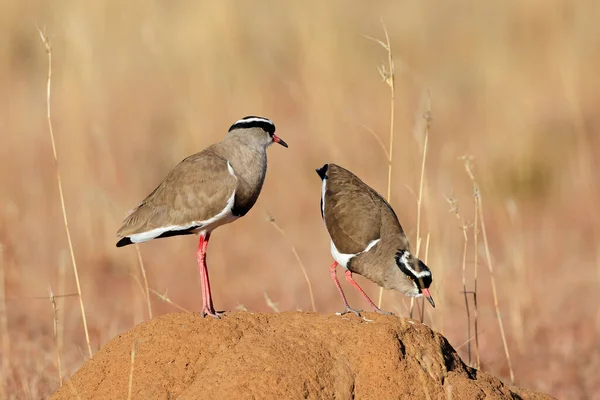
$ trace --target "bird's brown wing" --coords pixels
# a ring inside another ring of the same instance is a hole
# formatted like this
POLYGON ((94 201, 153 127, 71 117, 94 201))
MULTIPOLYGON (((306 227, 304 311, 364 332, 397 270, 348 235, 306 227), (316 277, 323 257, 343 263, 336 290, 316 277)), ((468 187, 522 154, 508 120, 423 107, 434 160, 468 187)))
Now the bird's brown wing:
POLYGON ((346 254, 353 254, 363 251, 371 241, 381 239, 382 217, 392 217, 397 221, 395 214, 386 201, 375 191, 350 172, 334 164, 329 164, 324 201, 324 217, 326 226, 333 242, 339 252, 346 254))
POLYGON ((188 157, 179 163, 166 177, 153 192, 149 195, 125 218, 121 227, 116 234, 121 237, 125 237, 159 228, 173 226, 185 226, 195 222, 206 221, 221 212, 236 189, 237 179, 230 173, 227 160, 217 154, 210 148, 188 157))

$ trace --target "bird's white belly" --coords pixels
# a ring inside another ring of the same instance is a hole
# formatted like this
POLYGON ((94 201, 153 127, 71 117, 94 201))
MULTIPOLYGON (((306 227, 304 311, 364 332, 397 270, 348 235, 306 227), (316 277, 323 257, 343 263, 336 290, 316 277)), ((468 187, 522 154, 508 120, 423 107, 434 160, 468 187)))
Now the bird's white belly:
POLYGON ((239 218, 239 216, 235 216, 231 211, 221 216, 220 218, 213 221, 198 228, 195 232, 201 234, 209 233, 218 227, 232 222, 239 218))
POLYGON ((340 265, 346 269, 348 264, 352 258, 360 254, 367 252, 373 248, 381 239, 377 239, 370 242, 364 250, 358 253, 350 254, 346 254, 339 252, 334 243, 332 239, 331 244, 331 253, 335 261, 340 265))

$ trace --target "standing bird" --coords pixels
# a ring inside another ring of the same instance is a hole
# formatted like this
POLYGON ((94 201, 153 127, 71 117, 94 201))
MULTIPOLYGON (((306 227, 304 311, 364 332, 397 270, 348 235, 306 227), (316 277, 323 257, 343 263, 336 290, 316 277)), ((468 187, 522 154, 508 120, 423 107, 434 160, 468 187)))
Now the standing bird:
POLYGON ((197 260, 200 270, 203 304, 201 314, 220 318, 213 305, 206 263, 206 251, 211 232, 219 226, 232 222, 246 214, 255 203, 259 195, 266 175, 267 161, 266 148, 274 142, 288 148, 287 144, 275 134, 275 127, 272 121, 264 117, 249 116, 234 122, 224 140, 182 160, 147 197, 132 211, 125 218, 116 235, 121 238, 115 246, 120 247, 153 239, 180 235, 199 234, 199 243, 197 251, 197 260))
POLYGON ((331 252, 335 261, 330 268, 330 275, 340 294, 346 308, 341 314, 352 312, 359 316, 360 311, 350 307, 341 287, 336 274, 336 268, 338 264, 345 268, 345 276, 348 282, 353 285, 378 313, 392 314, 379 309, 352 277, 352 272, 364 276, 385 289, 395 289, 410 297, 418 297, 425 296, 432 306, 435 307, 429 288, 432 282, 432 273, 425 264, 411 254, 408 240, 396 215, 388 202, 374 190, 349 171, 335 164, 327 164, 316 170, 322 181, 321 214, 331 239, 331 252))

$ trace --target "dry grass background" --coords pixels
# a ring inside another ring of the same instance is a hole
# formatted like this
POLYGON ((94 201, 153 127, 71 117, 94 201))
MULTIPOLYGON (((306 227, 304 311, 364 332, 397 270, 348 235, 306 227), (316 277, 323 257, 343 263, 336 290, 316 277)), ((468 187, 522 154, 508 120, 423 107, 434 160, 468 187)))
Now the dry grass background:
MULTIPOLYGON (((35 25, 46 26, 53 45, 53 120, 65 196, 93 349, 146 318, 147 312, 135 249, 115 249, 115 232, 123 216, 181 159, 220 139, 233 121, 248 114, 272 117, 290 149, 270 148, 268 175, 260 200, 248 216, 215 232, 209 251, 209 268, 217 309, 267 311, 269 298, 280 310, 312 309, 306 283, 289 243, 294 244, 312 283, 317 311, 331 313, 342 306, 327 271, 330 261, 328 238, 318 213, 320 182, 313 169, 331 161, 349 168, 383 194, 387 187, 387 163, 379 145, 363 126, 369 127, 386 143, 389 126, 389 91, 376 70, 387 61, 384 49, 364 36, 382 38, 381 17, 387 25, 396 61, 396 111, 392 202, 414 246, 423 135, 422 113, 426 90, 430 89, 433 115, 425 177, 421 237, 430 236, 428 262, 435 275, 432 291, 438 307, 425 313, 427 323, 444 334, 466 359, 467 323, 461 282, 463 235, 460 221, 449 209, 447 197, 455 198, 464 220, 473 223, 473 189, 460 157, 471 154, 484 201, 486 222, 504 321, 517 384, 569 399, 597 398, 600 387, 600 180, 597 172, 600 149, 598 105, 600 101, 600 8, 596 1, 374 2, 293 2, 26 1, 7 0, 0 3, 0 275, 6 312, 0 316, 2 374, 0 384, 6 398, 41 398, 55 390, 59 384, 53 322, 55 313, 47 297, 49 285, 55 295, 76 292, 64 230, 45 112, 47 59, 35 25), (268 222, 267 213, 274 217, 287 239, 268 222)), ((195 259, 196 238, 188 237, 140 245, 151 287, 185 308, 197 311, 202 303, 195 259)), ((505 379, 509 376, 495 315, 483 247, 479 248, 479 338, 482 368, 505 379)), ((57 334, 63 374, 70 375, 88 358, 77 298, 57 298, 57 334)), ((406 315, 409 302, 398 293, 385 293, 383 307, 406 315)), ((467 268, 471 285, 475 252, 470 229, 467 268)), ((154 315, 176 310, 154 296, 152 300, 154 315)), ((348 289, 351 302, 363 306, 361 298, 348 289)), ((377 297, 377 288, 364 282, 368 292, 377 297)))

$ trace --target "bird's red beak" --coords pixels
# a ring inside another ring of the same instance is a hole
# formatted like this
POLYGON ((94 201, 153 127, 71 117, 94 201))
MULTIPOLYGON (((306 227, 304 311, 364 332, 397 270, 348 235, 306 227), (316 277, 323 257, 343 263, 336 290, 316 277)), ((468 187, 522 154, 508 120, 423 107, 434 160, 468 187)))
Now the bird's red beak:
POLYGON ((432 306, 433 307, 435 308, 435 304, 431 295, 429 289, 425 288, 423 289, 421 289, 421 291, 423 295, 429 302, 432 306))
POLYGON ((278 135, 273 134, 273 140, 274 142, 279 144, 283 146, 284 147, 288 148, 288 147, 287 143, 277 136, 278 135))

